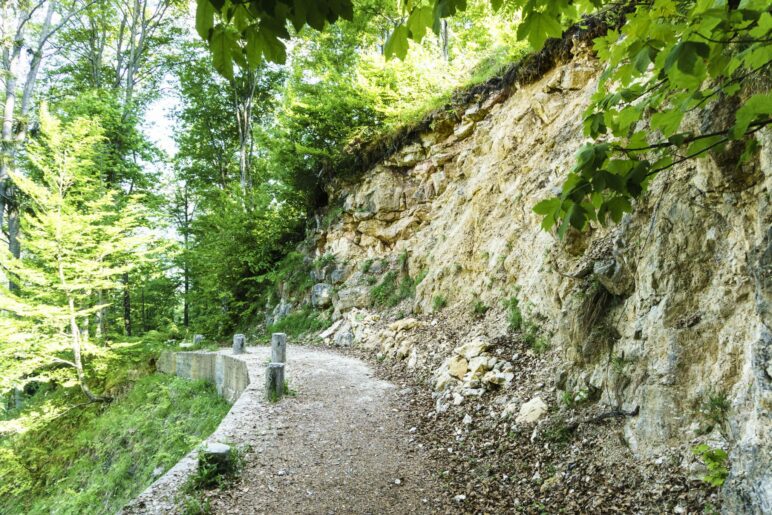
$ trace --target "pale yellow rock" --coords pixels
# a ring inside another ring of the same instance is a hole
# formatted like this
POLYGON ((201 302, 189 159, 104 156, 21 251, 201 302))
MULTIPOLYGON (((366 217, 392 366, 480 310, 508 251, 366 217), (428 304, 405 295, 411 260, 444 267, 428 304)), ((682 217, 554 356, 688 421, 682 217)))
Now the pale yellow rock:
POLYGON ((458 356, 453 356, 450 360, 448 367, 448 370, 451 376, 461 379, 466 374, 468 367, 468 361, 464 357, 458 356))
POLYGON ((516 422, 520 424, 529 424, 537 421, 547 413, 548 407, 539 397, 535 397, 522 405, 516 418, 516 422))
POLYGON ((469 360, 478 356, 488 349, 490 347, 490 343, 486 340, 480 337, 478 337, 470 341, 455 349, 455 353, 464 357, 469 360))
POLYGON ((406 358, 412 349, 412 344, 409 340, 404 340, 400 345, 397 351, 396 356, 397 358, 402 359, 406 358))
POLYGON ((418 320, 412 317, 410 318, 401 319, 388 325, 389 330, 395 334, 401 331, 404 331, 416 328, 419 324, 418 320))
POLYGON ((469 362, 468 369, 471 374, 473 378, 478 376, 482 376, 488 369, 488 356, 483 355, 472 358, 469 362))

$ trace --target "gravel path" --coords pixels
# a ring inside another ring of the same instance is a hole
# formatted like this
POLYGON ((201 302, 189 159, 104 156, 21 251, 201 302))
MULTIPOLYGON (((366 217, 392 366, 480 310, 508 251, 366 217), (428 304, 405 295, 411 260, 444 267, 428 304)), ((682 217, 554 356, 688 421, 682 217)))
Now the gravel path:
MULTIPOLYGON (((418 444, 401 411, 400 394, 392 383, 375 378, 369 366, 357 359, 321 349, 288 346, 286 376, 295 395, 274 404, 265 402, 263 391, 264 367, 269 355, 269 348, 251 348, 244 358, 249 364, 251 384, 210 439, 250 447, 240 478, 229 489, 207 492, 214 513, 253 514, 268 513, 307 514, 389 514, 432 513, 441 494, 436 481, 437 471, 431 468, 423 450, 418 444)), ((126 513, 171 513, 179 486, 195 467, 195 453, 191 453, 129 506, 126 513)))

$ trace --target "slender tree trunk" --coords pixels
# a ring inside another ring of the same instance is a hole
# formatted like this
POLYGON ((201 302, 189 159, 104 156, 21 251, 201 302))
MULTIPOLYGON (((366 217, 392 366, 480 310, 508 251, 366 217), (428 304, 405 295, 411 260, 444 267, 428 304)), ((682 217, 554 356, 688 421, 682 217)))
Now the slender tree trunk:
POLYGON ((142 329, 143 333, 148 330, 147 325, 146 309, 145 298, 145 290, 143 285, 141 292, 141 311, 142 329))
MULTIPOLYGON (((76 371, 78 381, 82 391, 91 401, 105 401, 107 398, 95 395, 86 384, 86 380, 82 362, 80 333, 77 321, 77 313, 75 307, 74 300, 71 295, 67 295, 67 299, 69 314, 69 320, 71 335, 71 344, 73 355, 73 364, 76 371)), ((63 265, 61 256, 57 259, 58 263, 58 273, 61 286, 64 291, 67 291, 67 282, 65 278, 63 265)))
POLYGON ((446 62, 449 61, 449 37, 448 24, 447 20, 443 19, 441 23, 441 27, 440 42, 441 44, 443 57, 446 62))
POLYGON ((191 215, 190 210, 190 201, 187 181, 184 186, 183 201, 183 228, 182 226, 184 245, 183 272, 184 297, 183 298, 183 327, 188 328, 190 324, 189 305, 190 281, 190 269, 188 259, 191 215))
MULTIPOLYGON (((106 339, 107 335, 107 307, 102 307, 97 311, 96 316, 96 334, 98 339, 102 340, 106 339)), ((104 291, 100 290, 98 293, 97 303, 100 305, 104 305, 104 291)))
POLYGON ((126 336, 132 336, 132 327, 131 308, 130 285, 129 274, 125 273, 122 277, 122 281, 124 285, 123 292, 123 308, 124 328, 126 336))
MULTIPOLYGON (((19 240, 20 225, 19 212, 19 207, 16 201, 14 193, 8 195, 9 201, 6 206, 8 217, 7 221, 8 225, 8 244, 10 253, 16 258, 20 258, 20 250, 21 248, 19 240)), ((9 274, 8 281, 9 290, 13 292, 18 292, 19 288, 12 274, 9 274)), ((13 185, 9 185, 6 191, 13 192, 15 189, 13 185)))

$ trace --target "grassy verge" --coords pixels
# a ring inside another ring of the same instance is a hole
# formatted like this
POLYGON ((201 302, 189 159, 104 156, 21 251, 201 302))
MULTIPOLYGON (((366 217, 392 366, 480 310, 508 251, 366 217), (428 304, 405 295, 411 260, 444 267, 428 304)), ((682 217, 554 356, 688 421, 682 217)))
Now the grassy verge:
POLYGON ((29 400, 20 412, 7 414, 0 423, 0 513, 74 513, 114 513, 151 483, 212 432, 229 409, 227 403, 218 396, 211 385, 156 374, 148 375, 146 347, 137 342, 111 351, 110 358, 98 364, 107 369, 104 385, 119 393, 111 404, 87 404, 78 388, 61 386, 42 389, 29 400))

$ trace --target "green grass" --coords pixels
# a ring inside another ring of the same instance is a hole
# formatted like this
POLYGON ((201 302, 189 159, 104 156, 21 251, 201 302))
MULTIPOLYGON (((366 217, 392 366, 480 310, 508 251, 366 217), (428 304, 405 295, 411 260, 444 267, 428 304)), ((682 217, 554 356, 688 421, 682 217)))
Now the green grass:
POLYGON ((433 311, 437 312, 443 310, 447 305, 447 300, 445 296, 441 294, 437 294, 439 295, 434 296, 432 300, 432 305, 433 311))
POLYGON ((270 334, 276 332, 282 332, 292 336, 299 336, 307 333, 319 331, 325 329, 331 325, 331 321, 325 313, 320 313, 315 311, 309 307, 305 307, 297 311, 294 311, 271 326, 266 330, 266 334, 270 334))
POLYGON ((480 317, 485 315, 490 308, 480 300, 475 300, 472 305, 472 311, 475 316, 480 317))
POLYGON ((79 405, 85 401, 75 388, 59 388, 33 397, 17 419, 24 429, 0 439, 0 512, 9 514, 78 513, 114 513, 151 483, 157 468, 166 471, 214 430, 230 407, 209 384, 156 374, 141 377, 126 393, 107 405, 93 404, 79 405))
POLYGON ((523 322, 523 317, 522 312, 519 306, 519 299, 515 296, 513 296, 505 302, 505 304, 507 311, 507 318, 511 331, 518 331, 522 328, 523 322))
POLYGON ((398 282, 398 275, 393 271, 389 271, 384 277, 381 283, 371 288, 370 293, 371 302, 374 306, 385 307, 394 307, 404 300, 408 298, 414 297, 416 282, 405 274, 398 282))

